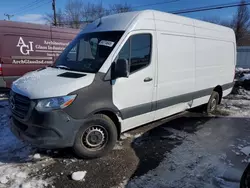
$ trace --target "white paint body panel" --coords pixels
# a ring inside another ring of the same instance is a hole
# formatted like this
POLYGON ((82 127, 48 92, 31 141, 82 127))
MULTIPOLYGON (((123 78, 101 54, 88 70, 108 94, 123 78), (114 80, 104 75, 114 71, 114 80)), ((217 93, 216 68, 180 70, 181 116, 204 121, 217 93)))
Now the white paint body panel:
POLYGON ((232 88, 228 89, 223 91, 223 97, 224 97, 228 95, 232 92, 232 88))
POLYGON ((60 69, 51 68, 49 67, 45 69, 40 71, 34 71, 27 74, 15 81, 12 86, 12 90, 18 93, 28 97, 31 99, 37 99, 54 97, 67 95, 72 92, 81 88, 85 87, 89 85, 93 82, 95 74, 83 73, 81 74, 85 74, 87 75, 80 78, 74 78, 58 77, 58 75, 67 72, 71 72, 73 71, 69 71, 60 69))
MULTIPOLYGON (((136 26, 136 22, 143 23, 144 30, 148 25, 152 30, 152 18, 155 23, 155 34, 153 38, 154 47, 153 58, 150 65, 155 64, 155 69, 145 68, 128 78, 122 78, 117 80, 114 86, 114 103, 121 109, 146 103, 152 95, 152 101, 157 101, 198 91, 205 89, 214 88, 219 85, 221 86, 233 82, 236 58, 235 45, 235 39, 234 32, 228 28, 192 19, 156 11, 152 11, 154 16, 150 18, 149 12, 146 17, 142 16, 145 12, 138 15, 132 24, 133 26, 127 28, 126 33, 135 31, 144 33, 141 28, 136 26), (146 77, 150 72, 155 75, 154 87, 151 96, 150 90, 145 90, 145 84, 136 79, 146 77)), ((208 102, 210 95, 182 103, 178 104, 134 117, 126 119, 122 121, 122 130, 125 131, 143 124, 175 114, 190 108, 204 104, 208 102)), ((123 42, 119 44, 119 49, 116 49, 114 56, 117 54, 127 38, 123 38, 123 42)), ((224 91, 223 96, 228 95, 231 91, 231 89, 224 91)), ((105 64, 101 70, 106 71, 109 66, 105 64)))
MULTIPOLYGON (((113 102, 115 106, 119 109, 123 109, 135 106, 152 102, 155 94, 156 78, 156 56, 157 58, 156 49, 156 43, 152 41, 151 62, 147 67, 132 74, 127 78, 121 78, 117 79, 113 85, 113 102), (144 82, 144 79, 149 77, 154 79, 150 82, 144 82)), ((152 121, 154 118, 154 113, 146 113, 137 118, 130 118, 124 121, 122 127, 128 127, 125 129, 130 129, 142 124, 152 121)), ((126 38, 123 42, 125 43, 129 37, 138 34, 143 33, 147 33, 152 35, 152 39, 156 37, 154 31, 148 30, 142 30, 140 31, 130 32, 126 38)), ((123 44, 119 47, 122 48, 123 44)), ((119 51, 118 49, 116 56, 119 51)))

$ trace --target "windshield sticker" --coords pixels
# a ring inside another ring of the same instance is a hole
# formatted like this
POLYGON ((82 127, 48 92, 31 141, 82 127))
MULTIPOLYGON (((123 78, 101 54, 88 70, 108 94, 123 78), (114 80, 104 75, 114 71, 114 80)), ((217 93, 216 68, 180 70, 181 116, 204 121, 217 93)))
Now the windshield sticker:
POLYGON ((99 42, 99 46, 100 45, 111 47, 114 45, 114 42, 110 41, 102 40, 99 42))

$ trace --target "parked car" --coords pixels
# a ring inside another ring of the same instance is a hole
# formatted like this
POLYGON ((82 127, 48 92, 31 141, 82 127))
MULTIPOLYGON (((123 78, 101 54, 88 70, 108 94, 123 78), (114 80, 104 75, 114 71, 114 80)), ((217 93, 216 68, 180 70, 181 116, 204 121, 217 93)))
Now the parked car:
POLYGON ((215 111, 222 98, 232 92, 236 61, 236 44, 234 31, 229 28, 205 22, 152 10, 117 14, 101 18, 90 24, 73 40, 56 61, 54 66, 29 73, 13 83, 10 101, 12 112, 11 128, 14 134, 18 137, 40 147, 52 148, 67 147, 72 147, 78 156, 92 158, 102 156, 112 149, 121 133, 139 126, 183 111, 206 103, 208 113, 215 111))
POLYGON ((1 40, 0 49, 0 91, 4 91, 11 87, 12 82, 18 78, 26 73, 40 68, 45 66, 52 65, 55 60, 64 49, 69 43, 76 35, 80 31, 76 29, 57 28, 50 26, 9 21, 0 21, 0 42, 1 40))

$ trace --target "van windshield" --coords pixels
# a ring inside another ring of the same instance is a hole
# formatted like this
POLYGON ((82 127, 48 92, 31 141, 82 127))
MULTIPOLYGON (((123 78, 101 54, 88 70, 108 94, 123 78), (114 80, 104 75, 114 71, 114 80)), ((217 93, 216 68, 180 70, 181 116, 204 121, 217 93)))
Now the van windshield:
POLYGON ((70 43, 70 44, 63 52, 56 61, 54 65, 55 68, 59 68, 71 70, 75 71, 84 72, 94 73, 98 72, 101 67, 110 54, 121 37, 125 31, 110 31, 108 32, 102 32, 88 33, 80 35, 70 43))

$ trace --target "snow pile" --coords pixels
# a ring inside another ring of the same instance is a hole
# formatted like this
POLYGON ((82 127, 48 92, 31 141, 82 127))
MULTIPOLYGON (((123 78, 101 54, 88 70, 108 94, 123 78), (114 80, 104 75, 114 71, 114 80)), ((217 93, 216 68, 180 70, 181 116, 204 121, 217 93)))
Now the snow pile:
MULTIPOLYGON (((211 140, 211 136, 209 136, 211 133, 209 128, 204 128, 193 134, 188 134, 186 138, 184 139, 182 144, 173 149, 171 152, 167 153, 165 158, 156 169, 150 171, 146 174, 140 177, 132 179, 127 185, 126 187, 131 188, 139 188, 166 187, 170 188, 183 187, 223 187, 224 184, 226 188, 227 187, 232 187, 237 184, 238 186, 240 185, 233 180, 237 179, 240 175, 236 169, 234 170, 237 173, 230 175, 230 179, 228 182, 228 172, 234 171, 233 170, 230 166, 226 155, 222 156, 216 155, 214 151, 218 151, 222 150, 222 146, 218 143, 215 149, 214 146, 214 140, 211 140)), ((182 134, 178 134, 179 138, 182 134)), ((178 131, 181 133, 184 131, 178 131)))
POLYGON ((0 187, 18 188, 18 187, 27 188, 34 188, 32 187, 41 188, 46 187, 48 184, 48 180, 43 180, 42 177, 37 176, 36 178, 30 178, 29 174, 31 173, 31 169, 28 169, 25 165, 19 164, 6 164, 0 166, 0 183, 1 181, 0 187))
POLYGON ((218 108, 218 112, 223 112, 232 117, 249 117, 250 115, 250 91, 247 91, 241 88, 239 88, 237 92, 237 94, 233 95, 232 94, 226 97, 222 100, 221 104, 218 108))
POLYGON ((244 74, 244 76, 240 78, 239 77, 239 81, 250 80, 250 74, 248 73, 249 74, 244 74))
POLYGON ((41 157, 39 153, 37 153, 32 157, 35 159, 40 159, 41 157))
POLYGON ((241 73, 250 72, 250 69, 248 68, 244 68, 246 69, 239 67, 238 66, 235 70, 236 73, 241 73))
POLYGON ((121 140, 126 140, 124 139, 132 138, 134 136, 128 133, 125 133, 120 136, 121 140))
POLYGON ((122 150, 123 148, 121 144, 117 143, 114 147, 113 150, 122 150))
POLYGON ((1 184, 5 184, 8 183, 8 180, 6 176, 4 176, 0 178, 0 182, 1 184))
POLYGON ((79 172, 74 172, 71 177, 72 179, 72 180, 76 181, 80 181, 83 180, 84 182, 84 178, 87 172, 85 171, 77 171, 79 172))
POLYGON ((249 156, 250 152, 250 146, 248 146, 241 149, 242 154, 243 153, 247 156, 249 156))
POLYGON ((126 180, 125 180, 117 186, 110 187, 113 188, 125 188, 128 182, 127 178, 126 180))
MULTIPOLYGON (((1 101, 0 104, 0 188, 8 187, 11 188, 16 188, 20 187, 25 188, 31 188, 35 187, 38 188, 42 188, 47 187, 48 183, 52 181, 52 179, 43 180, 43 177, 36 174, 34 175, 34 169, 36 169, 35 171, 39 171, 43 167, 37 163, 26 163, 32 160, 32 153, 34 152, 32 148, 18 140, 11 132, 9 126, 9 117, 10 113, 7 101, 1 101)), ((33 157, 35 158, 39 155, 37 154, 33 157)))

